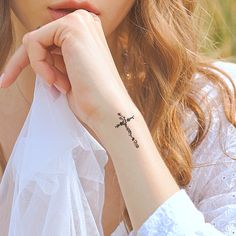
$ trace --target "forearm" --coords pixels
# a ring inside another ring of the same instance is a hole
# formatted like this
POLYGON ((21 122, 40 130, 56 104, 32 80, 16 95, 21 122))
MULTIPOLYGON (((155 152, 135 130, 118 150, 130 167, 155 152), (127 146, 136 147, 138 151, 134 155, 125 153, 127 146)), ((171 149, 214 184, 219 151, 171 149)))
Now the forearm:
POLYGON ((137 230, 158 206, 179 190, 179 187, 170 173, 159 153, 157 149, 144 119, 139 111, 132 107, 128 109, 121 105, 116 111, 110 112, 108 116, 103 119, 103 121, 94 126, 94 130, 112 159, 113 163, 118 179, 120 186, 134 229, 137 230), (134 115, 134 118, 130 120, 127 124, 139 146, 138 149, 135 145, 124 124, 115 129, 115 125, 121 122, 117 113, 119 112, 127 118, 134 115))

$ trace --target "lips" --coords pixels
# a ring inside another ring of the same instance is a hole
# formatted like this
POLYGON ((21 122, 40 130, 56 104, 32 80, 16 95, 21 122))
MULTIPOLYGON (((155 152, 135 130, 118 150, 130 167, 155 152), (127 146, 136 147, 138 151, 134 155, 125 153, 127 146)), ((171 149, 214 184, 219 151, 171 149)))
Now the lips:
POLYGON ((86 1, 79 2, 77 1, 61 1, 61 2, 53 4, 50 6, 48 8, 52 18, 55 20, 64 16, 74 11, 79 9, 83 9, 93 13, 97 15, 100 15, 100 13, 98 9, 90 3, 86 1))
POLYGON ((72 12, 72 11, 65 10, 61 9, 57 10, 51 9, 49 7, 49 12, 53 20, 57 20, 58 19, 65 16, 66 15, 72 12))

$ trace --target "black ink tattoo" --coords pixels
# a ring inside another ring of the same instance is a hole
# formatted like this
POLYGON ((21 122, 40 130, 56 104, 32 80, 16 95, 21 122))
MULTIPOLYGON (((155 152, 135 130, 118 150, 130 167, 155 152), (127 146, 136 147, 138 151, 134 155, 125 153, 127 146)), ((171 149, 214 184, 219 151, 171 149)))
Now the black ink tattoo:
POLYGON ((128 122, 132 119, 134 119, 134 114, 133 116, 126 119, 125 116, 121 115, 121 113, 116 113, 120 116, 119 119, 122 120, 119 124, 115 125, 115 128, 118 128, 120 126, 125 125, 126 128, 129 134, 130 137, 131 135, 132 140, 134 143, 137 149, 139 146, 136 139, 132 136, 132 132, 128 126, 127 127, 127 122, 128 122))

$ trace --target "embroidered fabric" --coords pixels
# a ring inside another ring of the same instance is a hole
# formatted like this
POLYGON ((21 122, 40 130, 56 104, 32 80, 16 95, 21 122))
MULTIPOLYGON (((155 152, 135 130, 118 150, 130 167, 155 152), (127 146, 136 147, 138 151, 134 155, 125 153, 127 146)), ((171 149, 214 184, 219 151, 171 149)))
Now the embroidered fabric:
MULTIPOLYGON (((202 77, 196 77, 199 87, 202 86, 201 92, 203 96, 206 95, 213 109, 212 115, 212 122, 209 132, 203 141, 193 154, 192 158, 196 168, 193 169, 191 182, 187 187, 181 189, 161 205, 144 223, 137 232, 133 232, 129 235, 156 236, 180 236, 184 235, 188 236, 192 235, 199 236, 216 236, 224 235, 231 236, 236 235, 236 129, 233 125, 229 123, 224 114, 222 103, 220 101, 219 93, 215 85, 211 83, 206 83, 202 77), (221 126, 223 131, 218 133, 221 126)), ((189 142, 195 137, 197 124, 196 117, 190 111, 184 125, 189 142)), ((228 73, 234 81, 236 86, 236 64, 217 61, 214 64, 228 73)), ((207 113, 208 107, 203 105, 203 109, 207 113)))

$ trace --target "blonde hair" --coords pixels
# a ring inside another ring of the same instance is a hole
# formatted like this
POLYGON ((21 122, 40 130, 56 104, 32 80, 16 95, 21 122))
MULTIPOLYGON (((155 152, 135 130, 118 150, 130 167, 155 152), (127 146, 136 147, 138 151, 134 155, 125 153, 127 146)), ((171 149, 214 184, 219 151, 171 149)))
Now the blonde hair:
MULTIPOLYGON (((143 115, 150 131, 157 148, 166 164, 179 186, 185 186, 190 182, 192 169, 193 167, 191 158, 193 152, 202 141, 206 135, 209 129, 204 112, 201 107, 195 99, 193 95, 197 96, 198 92, 194 85, 193 78, 196 73, 202 75, 219 87, 223 99, 224 109, 227 118, 236 128, 235 111, 236 103, 235 105, 236 91, 235 86, 231 78, 225 73, 212 65, 212 60, 201 56, 198 47, 198 39, 193 14, 196 3, 192 0, 137 0, 125 20, 126 30, 120 26, 117 41, 118 51, 122 52, 123 48, 127 49, 129 57, 129 80, 124 79, 124 83, 129 93, 136 105, 143 115), (181 123, 184 119, 183 112, 188 109, 192 110, 196 116, 199 124, 197 134, 193 140, 189 145, 181 123), (222 77, 209 68, 219 71, 231 81, 233 88, 233 94, 222 77)), ((0 41, 5 43, 0 45, 0 70, 11 46, 12 36, 8 2, 2 0, 0 4, 0 9, 2 17, 0 21, 0 41)), ((131 231, 132 227, 126 207, 123 213, 127 227, 131 231)))

